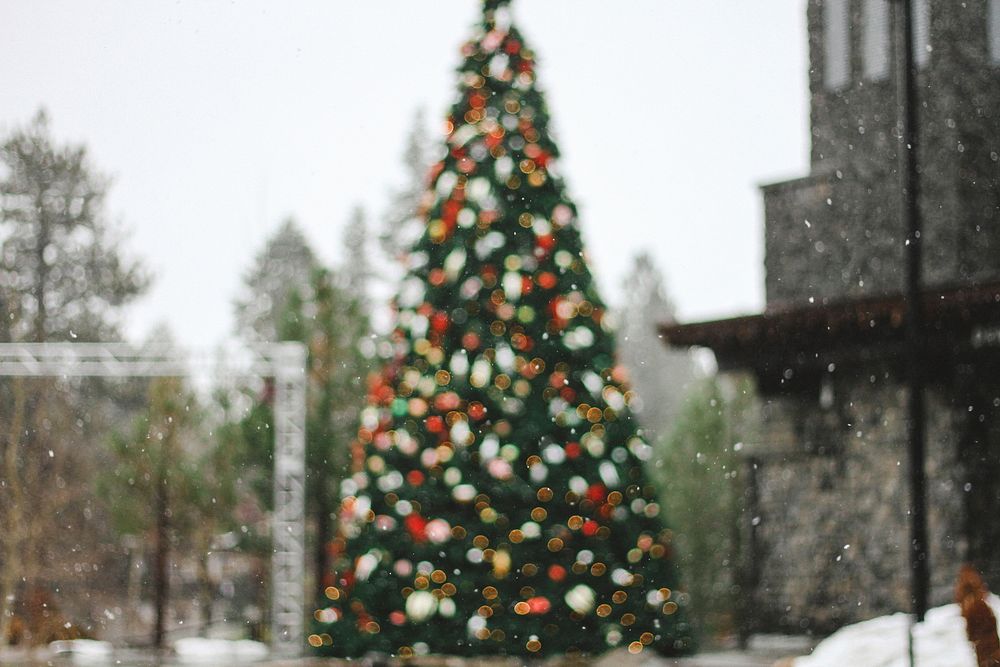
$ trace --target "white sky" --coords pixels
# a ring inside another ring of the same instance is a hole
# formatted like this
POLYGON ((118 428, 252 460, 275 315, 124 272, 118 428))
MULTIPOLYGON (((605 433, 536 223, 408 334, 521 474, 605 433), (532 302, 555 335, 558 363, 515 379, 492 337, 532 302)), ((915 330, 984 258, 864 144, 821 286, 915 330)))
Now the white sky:
MULTIPOLYGON (((156 272, 153 290, 130 314, 128 332, 135 337, 166 321, 185 345, 204 347, 223 340, 232 330, 231 304, 250 259, 287 214, 295 216, 325 260, 338 259, 342 229, 354 204, 361 204, 375 217, 385 208, 388 189, 401 181, 400 154, 416 108, 423 105, 436 130, 453 100, 458 51, 478 13, 478 0, 248 1, 0 0, 0 132, 27 121, 41 104, 48 108, 57 137, 88 144, 94 164, 114 177, 110 213, 131 231, 129 248, 156 272)), ((616 304, 633 253, 646 248, 656 256, 684 321, 758 310, 763 303, 762 206, 757 184, 806 174, 808 158, 807 53, 804 0, 515 0, 514 18, 539 56, 539 73, 563 156, 560 168, 581 211, 586 243, 606 299, 616 304)))

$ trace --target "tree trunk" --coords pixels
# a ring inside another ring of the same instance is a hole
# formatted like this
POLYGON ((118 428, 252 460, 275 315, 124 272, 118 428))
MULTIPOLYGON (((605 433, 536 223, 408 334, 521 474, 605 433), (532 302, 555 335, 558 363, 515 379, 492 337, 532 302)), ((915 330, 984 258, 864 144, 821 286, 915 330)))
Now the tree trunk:
MULTIPOLYGON (((169 596, 169 557, 170 553, 169 536, 170 519, 169 510, 168 482, 165 472, 166 462, 161 460, 157 481, 155 541, 154 548, 154 601, 155 617, 153 639, 153 647, 158 650, 164 648, 165 626, 168 600, 169 596)), ((161 452, 162 457, 167 452, 161 452)))
POLYGON ((212 607, 214 596, 214 587, 209 571, 208 562, 211 552, 207 549, 203 548, 199 554, 198 563, 199 597, 199 603, 201 618, 201 628, 199 631, 199 636, 207 636, 207 633, 211 626, 213 621, 212 607))
POLYGON ((26 404, 26 394, 22 378, 15 378, 12 383, 14 403, 7 442, 4 451, 3 473, 8 487, 8 501, 6 505, 3 547, 2 574, 0 578, 0 645, 6 645, 12 622, 17 582, 21 573, 17 564, 21 562, 20 553, 25 530, 23 492, 18 464, 20 457, 24 431, 26 404))

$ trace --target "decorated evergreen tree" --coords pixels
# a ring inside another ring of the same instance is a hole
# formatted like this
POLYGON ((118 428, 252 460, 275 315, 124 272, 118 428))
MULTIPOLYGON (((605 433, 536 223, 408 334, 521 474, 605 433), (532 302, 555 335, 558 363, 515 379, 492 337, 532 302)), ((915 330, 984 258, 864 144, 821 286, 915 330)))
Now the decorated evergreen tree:
POLYGON ((327 655, 357 656, 373 650, 405 656, 422 653, 541 655, 602 652, 619 645, 636 654, 647 647, 669 654, 685 653, 693 647, 669 537, 642 463, 653 453, 630 416, 624 373, 613 359, 614 342, 582 250, 576 212, 555 169, 558 151, 549 134, 547 106, 535 85, 535 58, 511 23, 506 0, 486 0, 481 24, 463 50, 459 98, 447 121, 447 155, 431 169, 423 235, 408 256, 408 272, 397 299, 396 359, 372 385, 355 452, 356 473, 342 484, 342 537, 330 547, 336 554, 334 584, 326 588, 309 643, 327 655))

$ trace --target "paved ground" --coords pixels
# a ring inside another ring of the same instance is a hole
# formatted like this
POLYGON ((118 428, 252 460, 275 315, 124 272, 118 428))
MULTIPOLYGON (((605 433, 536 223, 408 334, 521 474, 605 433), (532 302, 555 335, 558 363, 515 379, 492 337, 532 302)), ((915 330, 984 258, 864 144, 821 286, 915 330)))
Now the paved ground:
MULTIPOLYGON (((584 660, 566 660, 552 659, 536 663, 530 667, 792 667, 792 658, 808 653, 811 644, 806 640, 795 638, 766 638, 752 644, 749 650, 712 651, 702 653, 690 658, 676 659, 663 658, 651 652, 634 656, 623 650, 615 651, 594 659, 584 660)), ((403 663, 388 663, 393 667, 400 665, 408 665, 412 667, 520 667, 523 663, 516 659, 470 659, 434 657, 430 656, 403 663)), ((271 663, 266 667, 322 667, 345 666, 358 667, 366 661, 314 660, 278 663, 271 663)))
MULTIPOLYGON (((651 652, 633 655, 624 650, 615 651, 593 659, 583 660, 554 659, 533 663, 530 667, 792 667, 791 657, 808 653, 810 646, 809 642, 798 638, 755 638, 747 651, 729 651, 705 652, 691 658, 671 659, 661 657, 651 652)), ((254 664, 258 667, 518 667, 524 663, 517 659, 468 659, 428 656, 404 662, 373 663, 366 660, 324 660, 312 658, 293 660, 278 660, 254 664)), ((22 651, 8 649, 0 653, 0 665, 16 665, 20 667, 61 667, 74 664, 64 657, 53 659, 44 650, 22 651)), ((87 663, 94 665, 117 665, 121 667, 181 667, 168 658, 161 662, 127 651, 115 655, 116 661, 87 663)), ((221 664, 217 667, 230 667, 221 664)))

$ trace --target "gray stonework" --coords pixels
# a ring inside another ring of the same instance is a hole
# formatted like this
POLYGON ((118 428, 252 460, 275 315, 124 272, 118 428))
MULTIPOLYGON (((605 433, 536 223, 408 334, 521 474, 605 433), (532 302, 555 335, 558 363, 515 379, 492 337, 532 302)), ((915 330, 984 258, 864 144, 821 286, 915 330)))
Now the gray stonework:
MULTIPOLYGON (((866 360, 846 365, 827 378, 827 407, 821 405, 816 384, 776 390, 774 382, 761 395, 758 444, 748 450, 756 526, 751 526, 749 574, 751 627, 766 630, 825 632, 851 622, 910 607, 906 466, 905 389, 900 366, 879 365, 877 349, 866 360)), ((810 176, 764 187, 767 309, 773 311, 846 299, 898 293, 904 288, 904 251, 898 209, 895 64, 884 81, 864 80, 861 59, 862 0, 852 0, 852 83, 834 92, 824 86, 822 0, 808 1, 812 143, 810 176)), ((930 0, 932 53, 918 75, 921 104, 919 117, 925 285, 972 285, 1000 278, 1000 69, 987 57, 986 0, 930 0)), ((999 587, 1000 565, 993 551, 1000 540, 997 524, 1000 424, 991 397, 1000 394, 1000 376, 969 365, 984 411, 992 411, 978 435, 969 429, 969 391, 950 368, 928 392, 928 496, 933 604, 949 602, 955 573, 962 560, 973 559, 999 587), (970 517, 988 517, 970 542, 970 517)))
MULTIPOLYGON (((857 377, 832 375, 833 404, 823 408, 817 395, 797 394, 761 397, 759 420, 760 432, 754 444, 746 448, 745 465, 755 470, 744 477, 754 479, 753 502, 748 508, 754 549, 747 564, 752 576, 751 628, 773 631, 825 633, 851 622, 909 607, 909 562, 904 428, 905 390, 882 369, 871 369, 871 374, 859 383, 857 377)), ((935 388, 928 393, 928 495, 933 604, 943 604, 951 600, 954 574, 967 555, 967 545, 961 536, 963 472, 958 460, 959 409, 950 405, 949 391, 935 388)))
MULTIPOLYGON (((822 0, 808 1, 812 143, 810 176, 801 180, 764 186, 767 307, 778 308, 841 298, 901 292, 904 273, 901 225, 897 214, 895 64, 886 80, 873 81, 863 78, 860 46, 862 0, 852 0, 852 82, 842 90, 830 91, 824 86, 822 0)), ((919 75, 922 189, 921 207, 924 218, 925 276, 928 285, 948 285, 1000 278, 1000 68, 988 58, 985 0, 930 0, 932 54, 919 75)))
MULTIPOLYGON (((906 421, 907 375, 901 343, 904 248, 898 211, 895 65, 881 82, 864 79, 861 54, 863 0, 851 0, 851 80, 838 91, 824 87, 823 0, 808 0, 812 144, 811 173, 803 178, 764 186, 765 224, 766 313, 757 316, 675 327, 674 337, 715 348, 722 372, 748 374, 759 384, 755 432, 743 449, 744 523, 742 535, 744 632, 825 633, 852 622, 911 608, 906 421), (877 303, 900 304, 876 326, 877 303)), ((927 331, 926 365, 927 455, 931 604, 950 602, 958 566, 968 559, 1000 590, 1000 154, 1000 65, 991 61, 987 46, 987 0, 929 0, 931 53, 920 71, 919 152, 925 288, 949 295, 948 307, 927 331), (991 304, 972 313, 962 299, 977 294, 991 304)))

